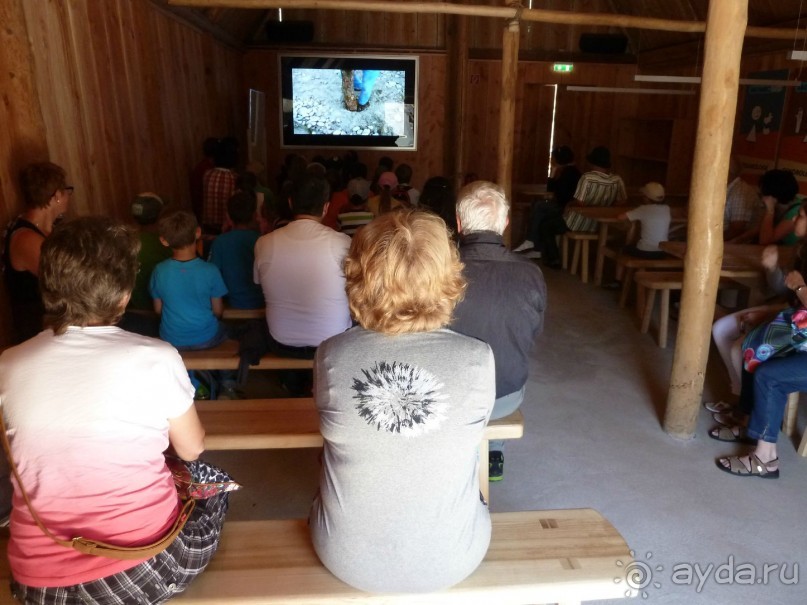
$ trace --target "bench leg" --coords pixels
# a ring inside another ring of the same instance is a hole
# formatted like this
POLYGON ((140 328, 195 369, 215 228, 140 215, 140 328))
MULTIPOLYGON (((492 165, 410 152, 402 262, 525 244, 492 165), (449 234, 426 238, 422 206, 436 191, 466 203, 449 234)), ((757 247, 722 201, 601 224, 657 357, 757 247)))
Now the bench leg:
POLYGON ((660 321, 658 343, 660 348, 666 348, 667 337, 668 332, 670 290, 665 288, 661 292, 661 298, 660 321))
POLYGON ((619 302, 619 307, 624 307, 626 306, 632 284, 635 269, 627 267, 625 267, 622 283, 622 289, 619 302))
POLYGON ((783 421, 782 430, 787 436, 792 438, 795 432, 800 392, 789 393, 783 421))
POLYGON ((571 263, 570 274, 575 275, 577 272, 580 260, 581 240, 575 240, 574 243, 573 255, 571 263))
POLYGON ((480 491, 486 503, 490 503, 489 494, 489 444, 487 439, 483 439, 479 447, 479 477, 480 491))
POLYGON ((604 269, 604 262, 605 256, 604 252, 607 242, 608 224, 604 222, 600 222, 599 227, 596 264, 595 267, 595 285, 600 286, 602 285, 602 281, 604 269))
POLYGON ((568 251, 569 241, 568 237, 564 234, 561 238, 562 244, 562 269, 567 270, 569 266, 568 261, 568 251))
POLYGON ((641 333, 646 334, 649 330, 652 313, 655 302, 656 290, 654 289, 648 289, 646 296, 646 300, 642 317, 641 328, 641 333))
POLYGON ((589 240, 583 240, 582 243, 581 273, 582 283, 588 283, 588 268, 590 249, 589 244, 589 240))

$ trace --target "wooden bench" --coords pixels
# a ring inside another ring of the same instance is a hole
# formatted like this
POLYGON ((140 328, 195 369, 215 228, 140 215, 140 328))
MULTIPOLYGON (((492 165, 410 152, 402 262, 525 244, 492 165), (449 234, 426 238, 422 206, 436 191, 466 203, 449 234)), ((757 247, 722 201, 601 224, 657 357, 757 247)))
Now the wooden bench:
MULTIPOLYGON (((215 348, 196 351, 185 351, 180 353, 188 370, 233 370, 238 369, 240 359, 238 355, 239 347, 239 342, 235 340, 227 340, 215 348)), ((313 369, 313 360, 282 357, 269 353, 262 357, 258 365, 252 365, 249 369, 272 370, 299 369, 313 369)))
MULTIPOLYGON (((238 604, 260 605, 365 603, 370 604, 477 604, 570 603, 599 599, 615 599, 637 594, 626 584, 626 571, 633 560, 622 536, 600 513, 591 509, 492 513, 492 538, 486 557, 477 569, 460 584, 439 593, 407 595, 377 595, 360 592, 341 582, 322 566, 313 549, 306 519, 225 522, 218 551, 205 571, 194 580, 186 591, 175 598, 175 602, 202 605, 238 604)), ((10 602, 9 585, 10 573, 6 556, 1 556, 0 564, 0 603, 10 602)), ((0 548, 5 552, 8 535, 7 531, 0 536, 0 548)))
POLYGON ((228 307, 224 307, 222 315, 222 319, 227 320, 266 319, 265 308, 247 309, 236 309, 228 307))
MULTIPOLYGON (((660 315, 658 337, 658 346, 665 349, 668 332, 670 290, 682 290, 684 272, 672 271, 637 271, 634 276, 637 287, 637 309, 641 314, 641 333, 648 333, 655 301, 656 292, 661 291, 660 315)), ((740 290, 747 304, 749 290, 747 286, 728 277, 720 277, 718 288, 740 290)))
POLYGON ((580 266, 581 277, 582 283, 588 283, 588 272, 590 252, 590 241, 598 241, 598 233, 588 232, 568 231, 563 236, 562 247, 562 267, 565 269, 569 268, 571 274, 573 275, 577 273, 578 266, 580 266), (568 260, 568 247, 570 241, 574 241, 574 246, 571 267, 569 267, 568 260))
MULTIPOLYGON (((216 401, 196 401, 196 408, 206 432, 205 445, 207 450, 282 449, 293 448, 318 448, 323 446, 323 438, 320 432, 319 417, 313 398, 292 398, 288 399, 263 399, 216 401)), ((524 431, 524 419, 520 409, 508 416, 490 421, 485 430, 484 439, 479 448, 480 463, 479 467, 480 489, 488 501, 489 489, 488 441, 522 438, 524 431)))
POLYGON ((621 272, 622 286, 619 302, 620 307, 626 306, 633 282, 633 277, 636 271, 641 269, 646 270, 683 270, 683 259, 672 257, 664 259, 644 259, 627 255, 622 255, 617 259, 618 273, 621 272))

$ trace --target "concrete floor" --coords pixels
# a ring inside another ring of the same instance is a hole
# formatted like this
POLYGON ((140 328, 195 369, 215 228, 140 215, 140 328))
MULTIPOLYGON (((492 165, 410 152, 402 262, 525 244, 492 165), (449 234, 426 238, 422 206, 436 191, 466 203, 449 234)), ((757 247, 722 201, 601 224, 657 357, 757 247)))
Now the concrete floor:
MULTIPOLYGON (((504 511, 591 507, 597 509, 616 526, 636 554, 649 583, 642 589, 649 603, 668 604, 693 603, 716 604, 757 603, 788 605, 807 602, 807 545, 804 541, 803 505, 807 500, 807 464, 783 436, 780 442, 781 477, 777 480, 732 477, 715 469, 714 458, 740 451, 736 446, 711 440, 705 433, 713 424, 707 412, 702 409, 695 438, 684 442, 670 437, 661 429, 677 324, 672 322, 667 350, 658 349, 653 335, 640 335, 632 309, 619 309, 616 293, 588 285, 562 271, 545 271, 550 295, 545 331, 536 346, 523 410, 526 421, 525 438, 507 443, 505 454, 505 481, 491 485, 491 510, 504 511), (779 566, 763 580, 764 566, 779 566)), ((318 451, 307 450, 211 452, 204 457, 228 469, 247 488, 233 495, 230 519, 305 517, 318 480, 318 451)), ((707 372, 706 399, 718 398, 728 393, 727 379, 718 357, 713 353, 707 372)), ((807 423, 807 405, 801 405, 799 436, 807 423)))

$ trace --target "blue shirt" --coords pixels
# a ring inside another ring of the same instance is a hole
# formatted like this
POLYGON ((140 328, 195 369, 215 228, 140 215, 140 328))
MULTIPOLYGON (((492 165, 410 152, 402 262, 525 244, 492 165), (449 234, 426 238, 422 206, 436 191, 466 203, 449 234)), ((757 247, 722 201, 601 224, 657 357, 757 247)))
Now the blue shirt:
POLYGON ((212 339, 218 331, 218 319, 212 312, 211 298, 220 298, 227 294, 227 288, 217 267, 199 258, 188 261, 180 261, 169 259, 158 264, 153 271, 150 282, 150 291, 153 298, 162 300, 162 313, 160 327, 160 338, 177 347, 202 344, 212 339))
POLYGON ((263 308, 265 304, 261 287, 253 282, 254 252, 255 244, 260 234, 256 230, 236 229, 218 236, 213 242, 210 251, 209 261, 218 267, 228 290, 227 302, 230 307, 238 309, 252 309, 263 308))

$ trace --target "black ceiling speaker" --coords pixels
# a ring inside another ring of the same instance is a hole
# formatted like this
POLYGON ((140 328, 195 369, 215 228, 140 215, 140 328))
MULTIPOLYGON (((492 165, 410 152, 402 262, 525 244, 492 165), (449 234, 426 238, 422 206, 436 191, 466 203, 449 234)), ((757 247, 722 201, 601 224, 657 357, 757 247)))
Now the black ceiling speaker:
POLYGON ((309 43, 313 41, 314 35, 314 26, 312 21, 292 20, 279 22, 277 21, 270 21, 266 23, 266 32, 269 43, 276 43, 290 44, 298 43, 309 43))
POLYGON ((585 33, 580 35, 579 44, 579 48, 583 53, 604 54, 624 54, 627 48, 628 42, 628 38, 626 35, 617 33, 611 34, 601 34, 585 33))

